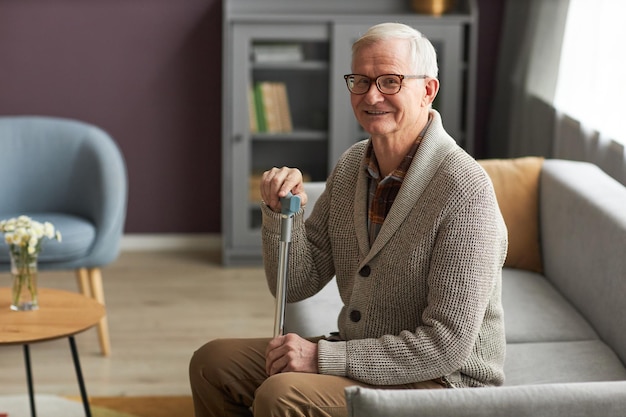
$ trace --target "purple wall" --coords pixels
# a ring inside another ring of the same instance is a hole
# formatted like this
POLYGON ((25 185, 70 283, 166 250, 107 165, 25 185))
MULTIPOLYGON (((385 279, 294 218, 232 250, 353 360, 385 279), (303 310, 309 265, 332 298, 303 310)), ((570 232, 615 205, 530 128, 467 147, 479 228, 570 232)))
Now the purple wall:
MULTIPOLYGON (((129 202, 125 233, 220 233, 221 143, 221 0, 0 0, 0 115, 37 114, 75 118, 98 125, 110 133, 118 143, 125 157, 129 176, 129 202)), ((493 76, 493 60, 498 45, 492 35, 500 30, 500 19, 503 0, 480 0, 481 22, 477 128, 478 138, 482 137, 489 109, 493 76)))
POLYGON ((164 233, 219 232, 220 226, 221 80, 221 2, 217 0, 19 0, 0 0, 0 114, 39 114, 75 118, 98 125, 110 133, 118 143, 125 157, 129 176, 129 199, 126 233, 164 233))

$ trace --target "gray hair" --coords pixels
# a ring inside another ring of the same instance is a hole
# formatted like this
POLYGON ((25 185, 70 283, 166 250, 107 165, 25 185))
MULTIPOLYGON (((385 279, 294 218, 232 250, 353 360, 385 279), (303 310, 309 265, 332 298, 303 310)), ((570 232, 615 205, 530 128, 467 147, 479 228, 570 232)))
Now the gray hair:
POLYGON ((437 78, 438 74, 437 56, 434 48, 431 42, 417 30, 407 25, 399 23, 382 23, 370 27, 365 34, 360 37, 352 46, 352 56, 354 57, 362 47, 371 45, 379 41, 395 39, 405 39, 409 41, 412 64, 416 73, 413 75, 427 75, 433 78, 437 78))

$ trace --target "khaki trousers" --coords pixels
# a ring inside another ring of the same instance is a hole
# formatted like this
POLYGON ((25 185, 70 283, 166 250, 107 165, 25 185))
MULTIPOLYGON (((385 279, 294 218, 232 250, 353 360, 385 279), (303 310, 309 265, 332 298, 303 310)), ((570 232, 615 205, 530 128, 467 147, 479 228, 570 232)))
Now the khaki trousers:
POLYGON ((344 388, 355 385, 382 389, 420 389, 445 388, 444 384, 436 380, 396 386, 373 386, 343 377, 295 372, 278 374, 268 378, 265 369, 265 349, 271 338, 261 339, 220 339, 209 342, 195 352, 190 362, 189 373, 196 417, 237 416, 253 416, 262 417, 285 416, 347 416, 344 388))

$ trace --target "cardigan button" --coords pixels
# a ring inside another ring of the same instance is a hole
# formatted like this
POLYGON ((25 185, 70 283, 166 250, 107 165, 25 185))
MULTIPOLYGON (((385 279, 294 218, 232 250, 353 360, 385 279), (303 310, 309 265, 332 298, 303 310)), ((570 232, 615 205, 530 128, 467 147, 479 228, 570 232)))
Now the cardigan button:
POLYGON ((350 313, 350 317, 351 321, 356 323, 360 321, 361 317, 361 315, 360 311, 356 310, 352 310, 350 313))
POLYGON ((359 275, 362 277, 369 277, 371 273, 371 268, 369 265, 365 265, 359 272, 359 275))

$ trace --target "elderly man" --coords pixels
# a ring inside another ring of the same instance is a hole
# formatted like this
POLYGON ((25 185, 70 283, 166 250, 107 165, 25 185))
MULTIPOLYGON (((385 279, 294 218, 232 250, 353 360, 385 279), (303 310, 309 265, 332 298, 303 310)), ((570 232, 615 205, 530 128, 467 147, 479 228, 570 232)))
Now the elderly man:
MULTIPOLYGON (((439 113, 430 107, 439 89, 435 48, 417 31, 403 24, 387 23, 372 27, 353 46, 352 73, 345 76, 355 116, 370 138, 352 146, 340 158, 306 224, 301 211, 294 219, 287 301, 297 301, 316 294, 335 276, 344 306, 338 318, 339 334, 331 338, 304 339, 294 333, 267 339, 215 340, 197 350, 190 364, 190 376, 197 417, 232 415, 281 416, 346 416, 344 388, 353 385, 391 389, 429 389, 502 385, 505 343, 501 302, 501 270, 506 253, 507 235, 490 180, 476 162, 445 132, 439 113)), ((270 290, 275 290, 280 230, 280 198, 290 192, 300 196, 304 205, 307 199, 300 170, 285 167, 266 170, 261 181, 265 267, 270 290)))

